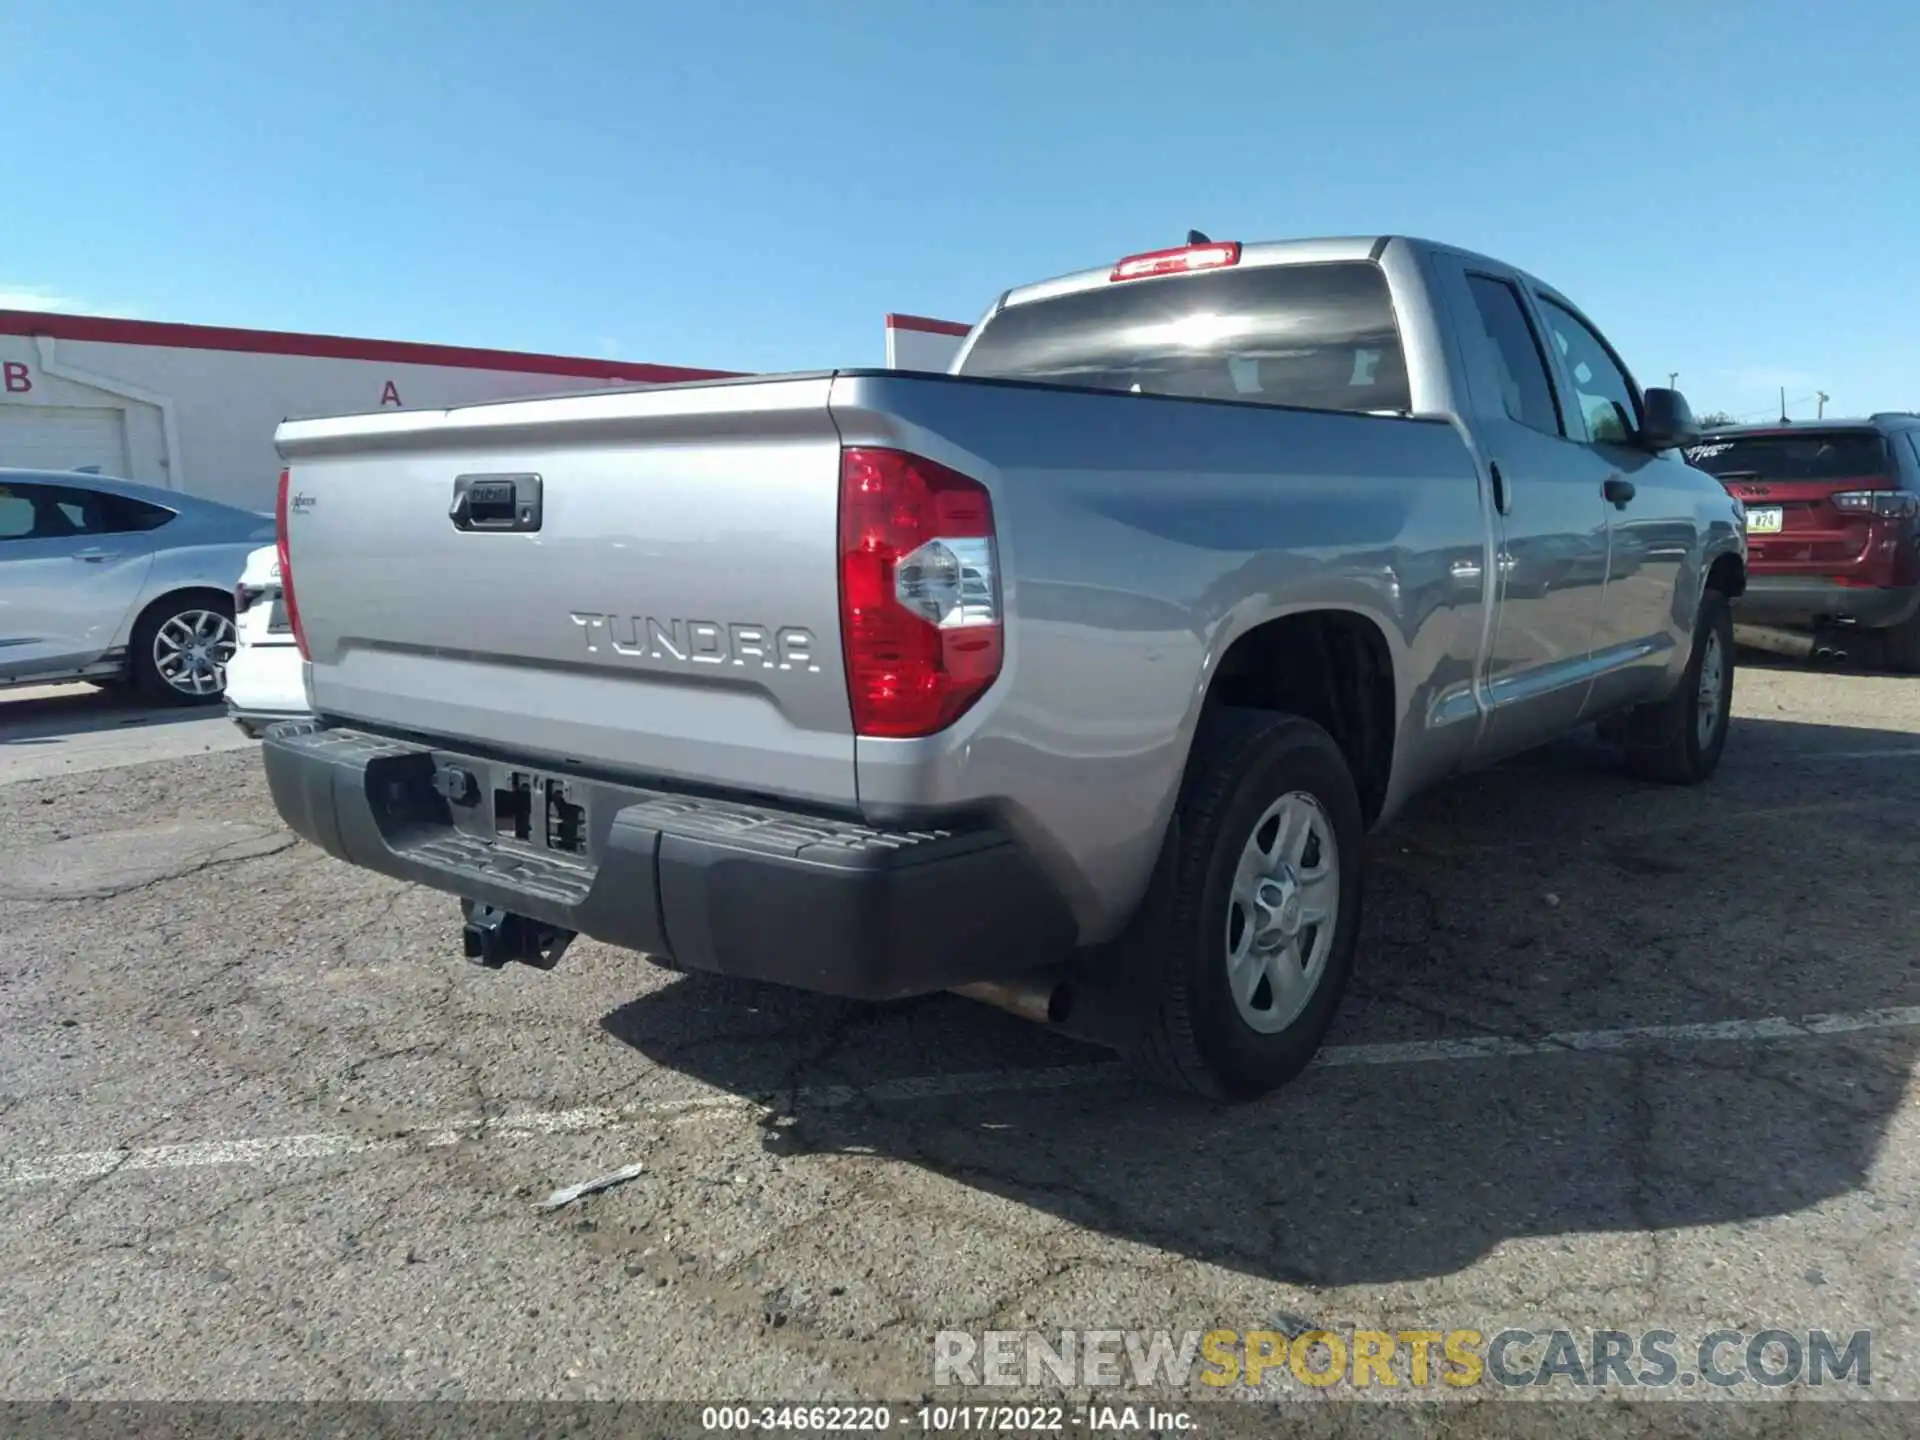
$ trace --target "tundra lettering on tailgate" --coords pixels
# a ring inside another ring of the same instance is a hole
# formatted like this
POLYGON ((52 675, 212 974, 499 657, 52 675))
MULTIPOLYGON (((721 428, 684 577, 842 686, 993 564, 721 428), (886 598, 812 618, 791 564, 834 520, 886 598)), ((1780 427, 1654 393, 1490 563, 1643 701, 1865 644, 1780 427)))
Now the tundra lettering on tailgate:
POLYGON ((817 645, 811 630, 794 626, 771 628, 760 624, 614 615, 592 612, 570 612, 570 620, 581 630, 588 653, 599 653, 603 645, 621 656, 676 664, 752 666, 757 668, 821 673, 815 657, 817 645))

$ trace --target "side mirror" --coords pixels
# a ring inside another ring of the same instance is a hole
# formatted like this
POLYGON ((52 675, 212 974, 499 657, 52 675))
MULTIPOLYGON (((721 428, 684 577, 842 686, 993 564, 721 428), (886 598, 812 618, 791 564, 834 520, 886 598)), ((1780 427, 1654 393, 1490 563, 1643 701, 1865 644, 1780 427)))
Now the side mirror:
POLYGON ((1656 453, 1697 443, 1702 433, 1684 396, 1677 389, 1651 388, 1643 392, 1643 422, 1640 437, 1645 448, 1656 453))

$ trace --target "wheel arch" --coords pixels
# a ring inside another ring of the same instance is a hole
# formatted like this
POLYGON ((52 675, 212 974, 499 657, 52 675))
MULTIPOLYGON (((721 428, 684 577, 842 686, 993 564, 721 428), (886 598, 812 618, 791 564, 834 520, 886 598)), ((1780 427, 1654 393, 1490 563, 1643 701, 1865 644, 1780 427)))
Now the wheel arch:
POLYGON ((209 608, 221 608, 231 617, 233 613, 234 602, 232 593, 204 583, 188 583, 170 587, 144 604, 134 617, 128 631, 129 638, 134 635, 153 617, 191 597, 200 599, 209 608))
POLYGON ((1390 791, 1399 728, 1400 658, 1387 625, 1365 610, 1343 606, 1314 606, 1267 617, 1236 632, 1210 668, 1200 712, 1201 719, 1216 706, 1229 705, 1297 714, 1327 729, 1347 761, 1360 796, 1364 821, 1370 828, 1383 811, 1390 791))
POLYGON ((1705 579, 1705 589, 1719 592, 1730 600, 1738 598, 1744 593, 1747 582, 1747 567, 1742 557, 1731 551, 1724 551, 1712 560, 1705 579))

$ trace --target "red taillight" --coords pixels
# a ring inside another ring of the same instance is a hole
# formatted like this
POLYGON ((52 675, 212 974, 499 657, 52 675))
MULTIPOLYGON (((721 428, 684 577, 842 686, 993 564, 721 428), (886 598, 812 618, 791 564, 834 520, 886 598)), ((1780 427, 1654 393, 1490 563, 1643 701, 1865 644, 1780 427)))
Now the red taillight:
POLYGON ((280 577, 281 595, 298 650, 304 661, 310 658, 296 600, 289 551, 288 523, 290 471, 284 468, 279 477, 276 502, 276 546, 280 577))
POLYGON ((1000 673, 1003 646, 991 502, 983 484, 934 462, 891 449, 850 447, 842 451, 839 516, 841 622, 853 723, 859 736, 902 738, 930 735, 949 726, 984 694, 1000 673))
POLYGON ((1116 264, 1109 277, 1110 282, 1122 281, 1236 265, 1242 255, 1240 242, 1212 242, 1145 253, 1125 258, 1116 264))
POLYGON ((1869 514, 1879 518, 1913 518, 1920 513, 1920 495, 1898 490, 1858 490, 1831 494, 1828 498, 1835 508, 1847 514, 1869 514))

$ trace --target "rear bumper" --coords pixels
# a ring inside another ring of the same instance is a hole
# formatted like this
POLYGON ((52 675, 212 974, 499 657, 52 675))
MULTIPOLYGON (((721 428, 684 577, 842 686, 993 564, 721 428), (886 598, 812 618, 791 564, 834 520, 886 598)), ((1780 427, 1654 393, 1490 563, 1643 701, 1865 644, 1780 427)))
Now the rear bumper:
POLYGON ((1920 610, 1920 587, 1864 588, 1845 586, 1821 578, 1779 577, 1750 573, 1745 592, 1734 603, 1735 616, 1744 622, 1790 626, 1806 626, 1824 623, 1850 623, 1863 628, 1882 629, 1899 625, 1920 610))
POLYGON ((227 704, 228 717, 249 737, 259 737, 269 726, 288 721, 310 718, 309 713, 302 709, 284 710, 268 710, 235 704, 229 697, 227 704))
POLYGON ((1067 908, 1023 850, 990 827, 882 831, 845 819, 536 770, 529 765, 404 742, 308 719, 276 727, 264 737, 264 762, 275 805, 292 830, 341 860, 695 969, 865 1000, 897 998, 1010 975, 1065 957, 1076 933, 1067 908), (495 795, 514 795, 516 777, 562 781, 562 809, 531 805, 527 841, 498 838, 495 795), (579 849, 563 854, 544 842, 576 827, 582 838, 579 849))
POLYGON ((293 643, 248 641, 245 636, 228 663, 225 696, 230 708, 249 717, 302 717, 310 715, 301 656, 293 643))

